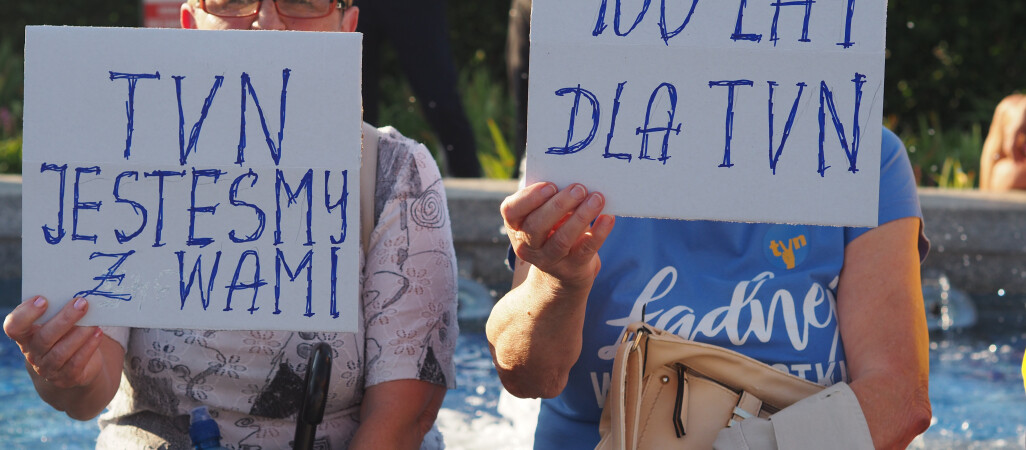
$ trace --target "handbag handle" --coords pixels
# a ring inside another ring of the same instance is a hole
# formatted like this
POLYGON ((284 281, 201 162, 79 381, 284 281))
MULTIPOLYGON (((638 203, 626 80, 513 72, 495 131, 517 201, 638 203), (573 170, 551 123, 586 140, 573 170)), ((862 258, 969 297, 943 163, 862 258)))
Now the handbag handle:
POLYGON ((612 387, 609 392, 606 404, 610 414, 603 414, 600 424, 600 432, 604 438, 595 449, 618 449, 635 450, 636 440, 632 434, 637 432, 641 414, 636 410, 640 403, 639 398, 642 392, 642 383, 646 362, 644 356, 648 336, 653 331, 647 325, 639 321, 629 325, 622 338, 622 344, 634 339, 632 345, 620 345, 617 349, 611 381, 612 387), (628 370, 635 375, 632 377, 628 376, 628 370), (627 420, 631 420, 631 426, 627 427, 627 420), (635 380, 627 386, 628 379, 635 380), (618 391, 622 395, 612 395, 618 391))

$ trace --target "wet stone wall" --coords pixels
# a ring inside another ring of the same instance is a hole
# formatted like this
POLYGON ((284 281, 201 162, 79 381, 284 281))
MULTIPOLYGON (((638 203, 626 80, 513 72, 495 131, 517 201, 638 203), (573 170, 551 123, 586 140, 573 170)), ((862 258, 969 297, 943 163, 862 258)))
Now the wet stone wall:
MULTIPOLYGON (((925 219, 925 232, 932 242, 932 248, 923 269, 938 271, 947 275, 953 286, 971 294, 1017 295, 1026 294, 1026 193, 991 194, 972 191, 939 190, 926 188, 919 191, 925 219)), ((503 180, 449 179, 446 183, 454 239, 461 277, 475 281, 489 288, 494 296, 501 296, 509 286, 512 273, 504 266, 507 244, 498 210, 501 200, 516 189, 516 182, 503 180)), ((20 300, 21 252, 21 182, 19 177, 0 175, 0 306, 13 306, 20 300)))

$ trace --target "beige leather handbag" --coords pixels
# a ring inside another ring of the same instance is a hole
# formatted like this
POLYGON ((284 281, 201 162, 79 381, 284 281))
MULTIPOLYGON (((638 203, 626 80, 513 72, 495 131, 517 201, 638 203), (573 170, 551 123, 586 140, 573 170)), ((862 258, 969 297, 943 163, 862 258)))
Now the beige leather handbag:
POLYGON ((710 449, 720 430, 748 417, 766 417, 804 398, 817 393, 825 387, 780 371, 749 357, 720 347, 686 340, 674 334, 637 322, 630 326, 615 356, 611 386, 605 402, 600 424, 601 441, 595 449, 710 449))

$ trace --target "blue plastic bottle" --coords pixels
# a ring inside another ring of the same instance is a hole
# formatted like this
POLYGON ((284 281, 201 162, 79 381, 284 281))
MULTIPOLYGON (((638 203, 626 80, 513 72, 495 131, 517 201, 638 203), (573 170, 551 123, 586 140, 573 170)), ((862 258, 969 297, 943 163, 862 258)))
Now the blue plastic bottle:
POLYGON ((210 416, 206 406, 201 406, 194 408, 191 412, 191 417, 189 433, 195 450, 228 450, 221 446, 220 441, 221 437, 218 425, 210 416))

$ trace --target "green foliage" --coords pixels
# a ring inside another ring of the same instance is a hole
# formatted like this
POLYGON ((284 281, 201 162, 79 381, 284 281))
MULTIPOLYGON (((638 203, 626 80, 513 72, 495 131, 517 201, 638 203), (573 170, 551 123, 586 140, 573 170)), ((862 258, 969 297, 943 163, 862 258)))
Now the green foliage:
POLYGON ((914 167, 918 169, 921 185, 948 187, 972 187, 978 180, 980 154, 984 137, 995 108, 1002 98, 1026 86, 1026 59, 1021 57, 1026 48, 1026 3, 967 0, 951 0, 940 2, 912 1, 888 1, 887 55, 884 110, 888 126, 905 140, 914 167))
POLYGON ((113 26, 134 27, 141 24, 140 1, 104 0, 96 0, 85 2, 56 2, 21 0, 3 1, 3 11, 0 15, 0 42, 7 42, 20 51, 24 46, 24 26, 29 25, 113 26))
POLYGON ((425 144, 437 158, 440 147, 440 143, 421 113, 419 104, 410 87, 400 75, 390 75, 382 77, 378 80, 380 87, 380 105, 378 122, 382 125, 390 125, 394 127, 406 136, 425 144))
MULTIPOLYGON (((975 184, 983 133, 1000 98, 1026 87, 1026 37, 1026 3, 967 0, 932 1, 888 1, 887 57, 884 110, 888 126, 905 139, 914 165, 920 168, 922 185, 958 185, 960 180, 975 184)), ((481 2, 450 2, 446 5, 452 48, 461 79, 460 90, 475 133, 481 161, 488 177, 503 176, 507 136, 512 134, 512 112, 506 88, 504 55, 509 1, 481 2)), ((52 3, 22 0, 9 2, 0 18, 0 114, 15 118, 15 132, 0 131, 5 156, 15 141, 20 152, 21 83, 21 55, 25 25, 138 26, 140 22, 140 2, 103 0, 88 2, 52 3)), ((419 105, 400 75, 397 64, 385 62, 382 89, 381 123, 392 124, 405 134, 437 150, 440 146, 419 111, 419 105)))
POLYGON ((951 157, 945 159, 938 182, 938 186, 945 188, 958 189, 970 189, 974 187, 974 176, 968 174, 963 171, 960 162, 951 157))
MULTIPOLYGON (((495 78, 487 64, 485 52, 481 51, 460 71, 458 89, 461 95, 464 107, 473 131, 479 159, 486 177, 495 178, 508 178, 512 176, 515 158, 508 146, 506 136, 510 136, 513 125, 512 103, 503 80, 495 78)), ((379 113, 379 123, 393 126, 405 135, 423 143, 431 150, 440 166, 445 167, 441 160, 445 156, 440 150, 440 142, 424 118, 418 101, 403 78, 399 74, 391 73, 379 79, 381 90, 381 103, 379 113)), ((391 56, 386 54, 385 68, 392 66, 391 56)))
POLYGON ((450 32, 450 41, 457 67, 462 73, 464 68, 474 65, 484 66, 492 79, 505 85, 505 46, 509 14, 510 0, 490 1, 446 1, 448 25, 450 32))
MULTIPOLYGON (((458 89, 475 137, 479 160, 486 177, 497 178, 508 178, 512 176, 514 159, 507 144, 507 136, 512 136, 513 122, 513 106, 509 97, 505 75, 505 44, 509 5, 508 1, 491 2, 447 2, 447 20, 450 32, 450 42, 459 75, 458 89)), ((402 76, 393 51, 387 45, 382 56, 381 99, 378 123, 391 125, 407 136, 423 143, 432 151, 441 166, 445 154, 439 151, 440 143, 423 116, 417 100, 402 76)))
POLYGON ((23 108, 23 64, 21 55, 16 53, 10 42, 0 42, 0 139, 12 138, 21 134, 21 120, 23 108))
POLYGON ((7 173, 21 173, 22 138, 19 136, 0 140, 0 174, 7 173))
POLYGON ((487 124, 489 130, 495 147, 495 154, 480 154, 479 157, 486 177, 490 178, 505 179, 512 178, 516 162, 515 156, 510 150, 502 132, 493 120, 489 117, 487 124))
POLYGON ((0 173, 21 173, 21 151, 22 147, 21 130, 21 120, 23 112, 23 61, 21 55, 15 52, 9 41, 0 42, 0 173))
POLYGON ((465 109, 474 132, 478 155, 486 178, 510 178, 514 172, 515 158, 508 146, 505 136, 509 136, 513 127, 513 114, 512 103, 509 99, 505 84, 494 78, 484 64, 484 54, 482 51, 472 65, 462 71, 459 86, 465 109))
POLYGON ((972 124, 967 131, 942 129, 937 115, 920 115, 914 128, 916 132, 908 132, 900 136, 909 153, 910 160, 916 170, 920 185, 956 188, 972 188, 976 182, 979 169, 979 158, 984 138, 980 124, 972 124))
POLYGON ((21 136, 23 105, 23 67, 24 29, 26 25, 130 26, 138 26, 140 22, 140 2, 106 0, 86 2, 43 2, 23 0, 5 2, 0 17, 0 173, 21 173, 22 140, 21 136))
POLYGON ((916 0, 888 2, 888 26, 885 95, 885 114, 890 116, 898 134, 920 133, 918 116, 925 114, 933 117, 947 129, 969 131, 974 124, 989 123, 995 106, 1005 96, 1023 88, 1026 78, 1026 59, 1021 57, 1026 51, 1026 3, 971 0, 948 0, 942 2, 916 0))

